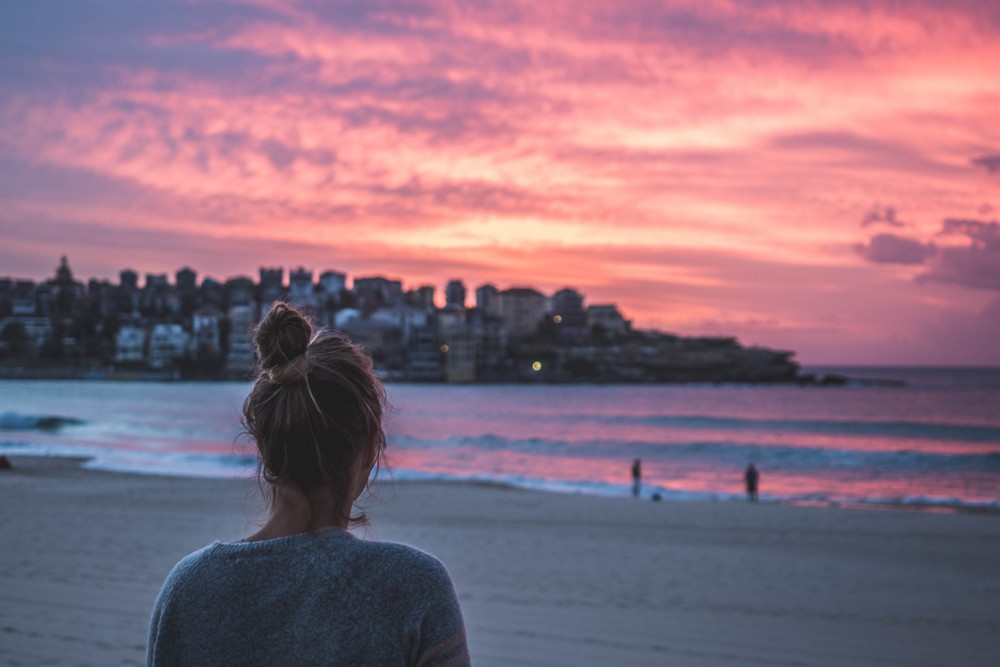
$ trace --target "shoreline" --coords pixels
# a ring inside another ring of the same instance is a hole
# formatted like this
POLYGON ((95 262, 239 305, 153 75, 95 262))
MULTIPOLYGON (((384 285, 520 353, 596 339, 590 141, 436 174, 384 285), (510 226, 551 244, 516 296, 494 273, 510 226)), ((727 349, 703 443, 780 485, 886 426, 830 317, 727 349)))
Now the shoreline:
MULTIPOLYGON (((376 485, 376 498, 365 506, 373 524, 357 536, 410 544, 438 556, 451 572, 462 607, 476 665, 682 664, 687 665, 976 665, 1000 651, 1000 582, 995 575, 1000 556, 1000 536, 994 516, 967 514, 944 516, 919 512, 849 512, 771 504, 638 502, 592 496, 534 492, 495 485, 400 482, 376 485)), ((248 534, 264 506, 255 481, 150 476, 83 469, 79 459, 14 459, 15 470, 0 471, 0 492, 5 500, 0 587, 0 664, 142 664, 149 610, 166 574, 181 557, 215 540, 232 541, 248 534)))
MULTIPOLYGON (((1000 516, 1000 505, 955 504, 927 502, 869 502, 858 500, 823 500, 765 497, 753 504, 762 505, 836 510, 921 513, 947 515, 962 515, 967 514, 1000 516)), ((508 489, 549 495, 591 497, 632 502, 637 502, 628 494, 593 493, 572 489, 561 489, 500 480, 435 477, 427 479, 411 478, 398 479, 389 474, 376 479, 376 484, 386 486, 397 484, 433 484, 508 489)), ((87 466, 96 457, 83 455, 47 454, 29 454, 22 451, 5 455, 0 450, 0 456, 6 456, 17 467, 16 459, 55 459, 78 462, 81 469, 113 475, 134 475, 140 477, 232 481, 254 481, 253 474, 225 476, 211 475, 182 475, 170 470, 162 471, 150 471, 119 469, 113 467, 87 466)), ((688 492, 676 492, 684 497, 663 496, 658 501, 649 496, 640 497, 639 502, 655 504, 699 504, 738 505, 749 504, 740 493, 734 493, 729 497, 710 496, 698 497, 688 492)), ((664 489, 665 494, 673 493, 670 489, 664 489)))

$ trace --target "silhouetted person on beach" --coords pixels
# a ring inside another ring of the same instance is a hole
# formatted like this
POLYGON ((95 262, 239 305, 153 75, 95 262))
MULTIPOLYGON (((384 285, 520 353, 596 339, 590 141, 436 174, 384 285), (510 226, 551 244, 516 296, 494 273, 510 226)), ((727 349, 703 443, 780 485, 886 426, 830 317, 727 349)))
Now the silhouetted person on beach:
POLYGON ((752 463, 745 469, 744 477, 748 499, 751 502, 756 502, 758 498, 758 493, 759 473, 754 464, 752 463))
POLYGON ((639 497, 641 488, 641 460, 637 458, 633 462, 631 471, 633 480, 632 491, 632 495, 635 497, 639 497))

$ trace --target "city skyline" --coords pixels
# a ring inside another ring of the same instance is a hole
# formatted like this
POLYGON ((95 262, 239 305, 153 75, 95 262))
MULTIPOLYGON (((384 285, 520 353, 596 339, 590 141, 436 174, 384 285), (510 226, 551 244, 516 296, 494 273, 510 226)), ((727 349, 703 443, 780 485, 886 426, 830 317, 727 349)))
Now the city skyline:
POLYGON ((50 278, 59 255, 68 254, 76 276, 114 276, 126 265, 140 273, 172 273, 186 264, 221 281, 271 265, 400 277, 409 287, 461 277, 467 284, 530 285, 548 294, 572 285, 595 303, 615 303, 637 327, 695 335, 734 335, 745 343, 794 350, 804 364, 1000 365, 1000 144, 995 109, 1000 108, 1000 19, 994 3, 923 0, 912 3, 683 2, 618 5, 603 3, 481 3, 460 9, 445 2, 340 5, 262 0, 155 6, 83 1, 4 5, 0 10, 0 274, 39 280, 50 278))
POLYGON ((184 263, 172 270, 160 271, 139 271, 129 265, 122 266, 112 275, 82 275, 73 269, 73 263, 70 257, 64 254, 55 268, 44 277, 22 276, 5 273, 0 268, 0 280, 20 281, 26 280, 39 285, 55 279, 62 261, 66 261, 75 280, 85 288, 90 281, 105 282, 120 286, 123 273, 134 274, 138 289, 145 289, 149 277, 164 278, 171 287, 179 287, 178 274, 187 271, 193 272, 195 286, 199 286, 207 279, 222 285, 238 280, 250 280, 256 285, 262 284, 260 278, 261 272, 279 271, 282 276, 281 286, 290 287, 293 273, 303 271, 311 275, 311 286, 319 288, 321 284, 321 277, 330 273, 343 276, 348 291, 354 291, 354 281, 358 279, 380 278, 400 282, 404 291, 414 291, 428 287, 433 288, 435 305, 441 309, 447 302, 446 290, 451 283, 457 282, 470 289, 465 296, 464 307, 475 308, 475 290, 480 287, 492 287, 500 291, 525 288, 538 290, 543 293, 554 293, 564 289, 577 290, 573 285, 563 284, 559 288, 548 290, 523 282, 511 281, 487 281, 480 283, 467 283, 462 276, 449 276, 434 283, 413 282, 404 276, 388 274, 377 270, 365 271, 354 274, 342 271, 334 267, 310 267, 299 265, 258 265, 256 270, 224 276, 201 270, 190 263, 184 263))
POLYGON ((379 275, 355 276, 349 288, 346 274, 330 269, 319 274, 301 267, 289 270, 286 282, 284 267, 259 266, 258 281, 248 276, 233 276, 223 283, 206 276, 198 283, 198 273, 187 265, 175 271, 173 285, 167 273, 147 274, 140 288, 138 272, 122 268, 117 284, 105 279, 78 280, 64 255, 52 278, 39 283, 0 277, 0 352, 7 377, 87 377, 93 379, 245 379, 255 364, 253 331, 260 318, 282 300, 304 310, 317 326, 335 328, 366 348, 379 374, 386 380, 417 382, 598 382, 635 383, 664 382, 845 383, 847 378, 837 375, 800 373, 793 352, 744 346, 731 337, 691 337, 634 329, 614 304, 586 304, 586 296, 568 286, 548 296, 528 286, 499 289, 489 282, 475 288, 475 307, 468 308, 468 289, 461 279, 448 280, 444 302, 436 301, 432 284, 404 290, 402 281, 379 275))

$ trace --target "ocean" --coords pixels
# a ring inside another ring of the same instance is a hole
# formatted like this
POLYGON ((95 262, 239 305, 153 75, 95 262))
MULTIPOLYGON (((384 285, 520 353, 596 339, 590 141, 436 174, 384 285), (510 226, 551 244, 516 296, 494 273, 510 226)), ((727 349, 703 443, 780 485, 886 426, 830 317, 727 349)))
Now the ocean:
MULTIPOLYGON (((628 497, 631 492, 631 464, 636 457, 642 461, 642 495, 645 499, 743 501, 742 472, 752 461, 760 471, 760 502, 934 510, 1000 510, 1000 369, 836 368, 807 370, 905 382, 903 387, 858 383, 840 387, 765 385, 389 385, 388 468, 381 474, 399 480, 482 481, 546 491, 628 497)), ((87 467, 99 470, 206 477, 246 477, 254 474, 253 446, 240 433, 240 406, 249 389, 249 383, 167 383, 76 381, 0 381, 0 454, 88 457, 87 467)))

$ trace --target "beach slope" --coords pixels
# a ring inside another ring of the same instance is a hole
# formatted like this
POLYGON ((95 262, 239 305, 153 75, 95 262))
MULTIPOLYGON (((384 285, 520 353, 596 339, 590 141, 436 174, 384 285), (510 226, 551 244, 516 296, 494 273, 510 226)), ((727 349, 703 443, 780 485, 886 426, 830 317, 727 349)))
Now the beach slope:
MULTIPOLYGON (((476 665, 988 665, 1000 658, 1000 518, 996 515, 943 515, 897 511, 866 511, 725 503, 668 503, 537 493, 483 485, 402 483, 381 485, 369 510, 373 523, 368 538, 407 542, 437 555, 450 569, 465 613, 473 659, 476 665)), ((256 482, 170 478, 87 471, 71 460, 15 458, 13 470, 0 473, 0 665, 110 665, 143 663, 148 613, 165 575, 179 558, 213 540, 235 540, 253 531, 262 504, 256 482)))

